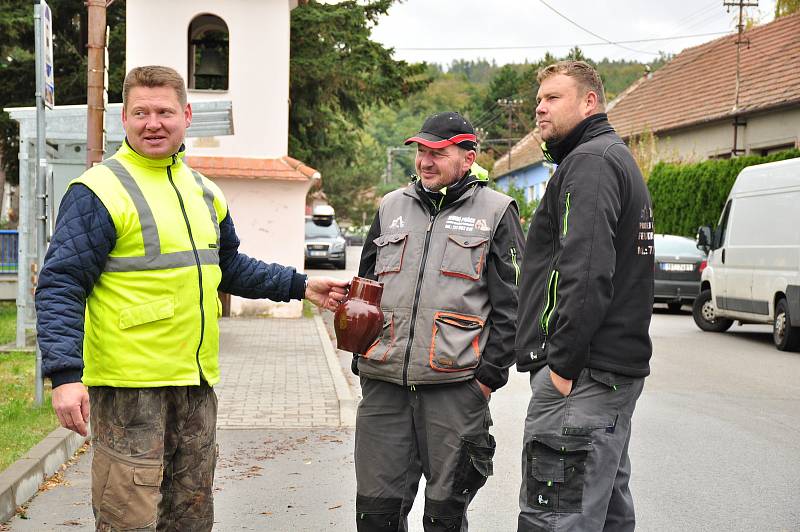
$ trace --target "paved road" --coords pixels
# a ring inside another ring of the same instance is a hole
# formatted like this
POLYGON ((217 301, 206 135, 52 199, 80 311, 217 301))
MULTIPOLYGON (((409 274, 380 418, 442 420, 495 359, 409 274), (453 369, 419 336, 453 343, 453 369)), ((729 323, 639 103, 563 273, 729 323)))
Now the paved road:
MULTIPOLYGON (((639 531, 800 531, 800 353, 780 353, 771 344, 771 328, 762 326, 735 327, 725 334, 704 333, 695 327, 688 310, 677 316, 662 311, 655 314, 651 330, 654 346, 653 368, 634 416, 631 452, 633 467, 632 489, 636 503, 639 531)), ((495 476, 477 496, 468 513, 473 531, 515 531, 523 422, 530 391, 526 376, 515 372, 508 385, 493 396, 491 405, 498 448, 495 464, 495 476)), ((418 515, 421 502, 418 498, 414 513, 418 515)))
POLYGON ((358 265, 362 248, 359 246, 348 246, 346 250, 346 267, 343 271, 328 265, 319 265, 314 268, 306 269, 305 273, 314 276, 330 276, 340 279, 349 280, 356 275, 358 269, 358 265))
MULTIPOLYGON (((636 410, 631 448, 634 493, 640 530, 723 531, 779 530, 800 531, 800 353, 778 352, 771 343, 771 329, 767 326, 735 326, 725 334, 702 333, 694 324, 687 306, 681 314, 668 314, 665 308, 657 308, 651 329, 654 347, 652 371, 636 410)), ((523 420, 530 394, 527 376, 513 371, 509 384, 491 399, 494 430, 498 445, 494 477, 479 494, 469 511, 471 529, 478 531, 515 530, 523 420)), ((411 516, 414 531, 420 529, 422 500, 418 498, 411 516)), ((349 250, 348 264, 359 255, 349 250)))
MULTIPOLYGON (((772 347, 769 328, 757 326, 735 327, 725 334, 702 333, 695 327, 688 312, 678 315, 657 312, 651 329, 654 345, 653 369, 635 414, 632 445, 633 485, 640 531, 800 531, 800 353, 780 353, 772 347)), ((249 530, 300 531, 353 530, 355 487, 352 459, 353 429, 321 427, 219 431, 220 457, 217 473, 217 530, 249 530)), ((473 502, 469 514, 472 531, 515 531, 523 417, 530 394, 526 376, 513 371, 509 385, 492 397, 493 431, 498 442, 494 476, 473 502)), ((43 493, 30 505, 30 520, 12 520, 10 530, 90 530, 87 460, 67 471, 68 488, 58 487, 43 493)), ((421 507, 420 500, 412 513, 412 530, 420 531, 421 507)), ((353 269, 309 272, 350 278, 353 269)), ((357 262, 358 251, 348 253, 348 262, 357 262)), ((350 357, 343 353, 339 359, 347 367, 350 357)))

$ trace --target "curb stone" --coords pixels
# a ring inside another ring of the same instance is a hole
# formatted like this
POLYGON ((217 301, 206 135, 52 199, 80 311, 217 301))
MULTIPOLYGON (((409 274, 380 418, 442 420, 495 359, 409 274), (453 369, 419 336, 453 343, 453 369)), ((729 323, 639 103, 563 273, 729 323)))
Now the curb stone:
POLYGON ((355 426, 356 413, 356 400, 344 375, 343 370, 322 318, 318 313, 314 313, 314 319, 328 366, 334 385, 339 405, 340 419, 340 425, 344 427, 351 427, 355 426))
POLYGON ((88 439, 60 426, 53 431, 34 447, 23 457, 12 464, 6 469, 0 473, 0 523, 5 522, 15 515, 17 507, 22 505, 37 493, 40 485, 46 478, 56 473, 59 469, 84 443, 88 439))
MULTIPOLYGON (((0 525, 14 516, 18 507, 24 504, 38 492, 41 483, 60 469, 88 439, 60 426, 49 434, 25 455, 0 473, 0 525)), ((357 402, 344 375, 342 367, 322 317, 315 313, 313 318, 327 364, 334 386, 339 407, 339 422, 342 427, 355 427, 356 407, 357 402)))

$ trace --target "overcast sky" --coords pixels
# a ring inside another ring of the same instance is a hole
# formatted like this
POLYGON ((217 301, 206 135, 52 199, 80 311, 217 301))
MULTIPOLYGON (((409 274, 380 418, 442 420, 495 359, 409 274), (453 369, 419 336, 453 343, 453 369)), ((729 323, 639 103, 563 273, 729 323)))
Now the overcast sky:
MULTIPOLYGON (((547 50, 557 56, 562 56, 577 43, 588 57, 598 60, 603 58, 636 60, 646 62, 656 58, 659 51, 671 53, 715 39, 721 35, 708 35, 692 38, 596 45, 604 40, 615 42, 735 31, 738 8, 728 11, 720 0, 545 0, 548 5, 590 32, 585 31, 561 17, 539 0, 405 0, 394 5, 373 31, 373 38, 395 49, 395 57, 413 62, 424 61, 446 65, 455 59, 494 59, 499 64, 539 60, 547 50), (513 49, 497 49, 501 47, 529 47, 513 49)), ((765 22, 773 19, 775 0, 758 0, 759 8, 748 8, 748 14, 757 15, 765 22)))

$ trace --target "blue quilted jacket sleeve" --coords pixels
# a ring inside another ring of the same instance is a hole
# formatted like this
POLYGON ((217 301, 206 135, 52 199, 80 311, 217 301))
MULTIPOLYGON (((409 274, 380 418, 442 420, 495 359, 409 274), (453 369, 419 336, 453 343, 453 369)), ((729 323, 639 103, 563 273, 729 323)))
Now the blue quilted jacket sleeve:
POLYGON ((238 296, 252 299, 261 298, 267 298, 277 301, 288 301, 292 299, 303 299, 305 292, 306 275, 297 273, 294 267, 288 267, 272 263, 266 263, 238 252, 240 241, 236 233, 233 221, 229 212, 220 224, 220 267, 222 271, 222 278, 219 290, 238 296))
POLYGON ((85 301, 104 268, 108 256, 116 241, 116 233, 113 222, 106 208, 93 192, 85 185, 75 184, 68 189, 62 201, 53 235, 38 281, 35 297, 38 342, 42 353, 43 374, 51 379, 53 387, 80 380, 83 366, 82 355, 85 301))
MULTIPOLYGON (((83 367, 82 354, 84 327, 85 301, 104 268, 108 257, 116 242, 116 230, 107 209, 92 191, 83 185, 75 184, 68 189, 62 201, 54 232, 39 279, 35 297, 38 341, 43 356, 43 374, 51 379, 53 387, 67 383, 80 381, 83 367)), ((219 289, 238 296, 249 298, 268 298, 279 301, 304 298, 306 275, 297 273, 294 268, 265 263, 238 252, 239 240, 229 213, 220 224, 220 263, 222 278, 219 289)))

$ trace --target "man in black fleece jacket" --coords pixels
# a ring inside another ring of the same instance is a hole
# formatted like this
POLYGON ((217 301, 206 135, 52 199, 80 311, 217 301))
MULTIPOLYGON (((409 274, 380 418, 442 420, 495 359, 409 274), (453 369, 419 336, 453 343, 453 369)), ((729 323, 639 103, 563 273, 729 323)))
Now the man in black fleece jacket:
POLYGON ((558 166, 530 226, 522 268, 515 349, 519 371, 531 371, 532 396, 526 418, 518 527, 520 531, 559 530, 633 530, 635 523, 633 502, 628 485, 631 470, 628 455, 632 413, 648 373, 652 348, 648 330, 652 312, 653 290, 653 250, 652 211, 648 191, 632 155, 607 120, 602 82, 594 69, 582 61, 564 61, 540 70, 536 113, 546 155, 558 166))

